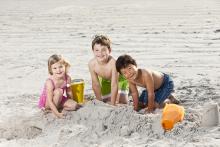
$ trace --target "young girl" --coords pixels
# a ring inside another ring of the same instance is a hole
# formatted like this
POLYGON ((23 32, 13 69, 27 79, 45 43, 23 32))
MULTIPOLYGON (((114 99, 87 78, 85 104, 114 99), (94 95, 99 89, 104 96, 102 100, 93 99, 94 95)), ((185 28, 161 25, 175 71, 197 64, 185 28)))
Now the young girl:
POLYGON ((79 105, 74 101, 73 100, 73 96, 71 90, 69 86, 71 82, 71 77, 67 74, 68 68, 69 70, 70 64, 66 61, 65 61, 61 55, 52 55, 48 60, 48 70, 50 75, 48 79, 47 79, 40 97, 39 104, 38 103, 39 108, 51 109, 54 114, 59 118, 63 118, 63 112, 60 113, 57 109, 62 108, 65 110, 76 110, 81 105, 79 105))

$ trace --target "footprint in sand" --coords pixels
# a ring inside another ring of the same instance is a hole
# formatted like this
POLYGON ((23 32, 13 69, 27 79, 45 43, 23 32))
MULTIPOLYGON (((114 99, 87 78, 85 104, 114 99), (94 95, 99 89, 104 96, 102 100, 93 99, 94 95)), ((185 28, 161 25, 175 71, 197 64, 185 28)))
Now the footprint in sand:
POLYGON ((35 138, 41 134, 42 133, 42 129, 36 126, 32 125, 19 124, 20 125, 18 125, 11 127, 8 128, 4 126, 0 126, 0 138, 5 138, 6 140, 21 139, 31 139, 35 138))

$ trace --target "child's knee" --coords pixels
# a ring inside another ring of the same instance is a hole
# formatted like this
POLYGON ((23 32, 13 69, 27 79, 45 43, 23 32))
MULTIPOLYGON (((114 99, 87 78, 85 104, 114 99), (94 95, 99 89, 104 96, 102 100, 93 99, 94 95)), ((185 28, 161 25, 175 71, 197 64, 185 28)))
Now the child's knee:
POLYGON ((118 96, 118 102, 124 104, 128 104, 128 95, 124 93, 119 93, 118 96))
POLYGON ((128 98, 125 96, 121 96, 119 99, 119 103, 126 104, 128 104, 128 98))

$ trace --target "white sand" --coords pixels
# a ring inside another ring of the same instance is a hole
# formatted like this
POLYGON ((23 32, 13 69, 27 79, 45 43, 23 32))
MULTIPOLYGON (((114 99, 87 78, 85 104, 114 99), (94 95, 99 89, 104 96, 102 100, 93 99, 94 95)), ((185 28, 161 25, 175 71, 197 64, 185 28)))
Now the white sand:
POLYGON ((131 0, 92 0, 88 1, 74 0, 8 0, 0 2, 0 62, 1 68, 0 81, 0 102, 1 106, 0 117, 0 146, 18 146, 55 147, 71 146, 82 147, 86 146, 95 147, 116 147, 120 146, 127 147, 178 147, 187 146, 206 147, 211 146, 215 147, 220 146, 220 125, 215 125, 219 113, 209 113, 208 108, 214 103, 220 104, 220 63, 220 2, 216 0, 142 0, 135 1, 131 0), (67 113, 66 119, 55 119, 52 114, 44 114, 36 107, 40 91, 47 76, 47 60, 49 56, 55 53, 64 55, 72 64, 70 72, 73 78, 83 78, 86 82, 86 95, 91 96, 92 94, 90 77, 87 66, 88 61, 92 56, 91 46, 92 36, 96 34, 106 34, 113 40, 113 55, 116 59, 121 54, 128 53, 134 57, 140 67, 146 67, 165 72, 172 75, 175 82, 176 93, 186 110, 184 122, 176 124, 174 129, 164 135, 160 123, 160 109, 154 114, 144 115, 134 112, 130 106, 114 107, 95 101, 88 102, 85 107, 75 112, 67 113), (204 125, 205 118, 214 125, 208 126, 204 125))

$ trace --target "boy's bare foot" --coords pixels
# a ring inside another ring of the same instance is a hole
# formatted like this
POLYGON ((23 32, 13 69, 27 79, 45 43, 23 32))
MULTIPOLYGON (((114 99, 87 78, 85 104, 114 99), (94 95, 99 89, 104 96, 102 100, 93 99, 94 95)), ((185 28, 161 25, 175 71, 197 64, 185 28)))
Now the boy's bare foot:
POLYGON ((168 98, 169 99, 171 103, 175 104, 179 104, 181 102, 176 98, 175 97, 172 93, 168 98))
POLYGON ((166 104, 170 104, 171 103, 170 99, 166 98, 168 99, 164 99, 166 100, 162 103, 158 104, 160 109, 165 107, 166 104))

